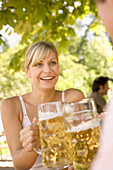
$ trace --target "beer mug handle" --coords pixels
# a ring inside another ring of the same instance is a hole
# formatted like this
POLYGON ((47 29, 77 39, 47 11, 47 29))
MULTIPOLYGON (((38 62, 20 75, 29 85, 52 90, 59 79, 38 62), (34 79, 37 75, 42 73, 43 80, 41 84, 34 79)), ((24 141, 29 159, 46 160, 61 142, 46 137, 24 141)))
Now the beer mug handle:
POLYGON ((41 150, 42 149, 38 149, 38 150, 34 147, 33 149, 37 154, 42 155, 41 150))
MULTIPOLYGON (((37 154, 42 155, 41 150, 42 149, 38 149, 38 151, 34 146, 33 149, 37 154)), ((33 126, 35 123, 32 123, 33 126)), ((38 125, 39 125, 38 121, 37 124, 38 125)))

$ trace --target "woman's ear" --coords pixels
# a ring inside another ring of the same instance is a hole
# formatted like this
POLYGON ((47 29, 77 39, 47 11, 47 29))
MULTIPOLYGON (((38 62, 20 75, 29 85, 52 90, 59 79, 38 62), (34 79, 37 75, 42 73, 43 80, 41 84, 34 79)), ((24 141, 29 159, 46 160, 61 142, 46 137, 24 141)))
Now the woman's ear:
POLYGON ((31 78, 31 76, 29 72, 29 69, 26 67, 24 67, 24 71, 25 71, 27 77, 30 78, 31 78))

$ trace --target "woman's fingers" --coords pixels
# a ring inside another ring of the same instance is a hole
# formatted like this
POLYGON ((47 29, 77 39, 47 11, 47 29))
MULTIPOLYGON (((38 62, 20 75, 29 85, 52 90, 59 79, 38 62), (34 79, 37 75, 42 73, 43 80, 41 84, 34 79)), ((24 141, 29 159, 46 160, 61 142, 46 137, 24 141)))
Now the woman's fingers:
POLYGON ((31 125, 29 126, 28 126, 20 131, 20 140, 22 143, 25 139, 26 141, 26 138, 30 137, 28 136, 33 136, 38 135, 39 131, 37 126, 35 125, 31 125))
POLYGON ((38 122, 38 118, 36 117, 34 117, 32 123, 37 123, 38 122))
POLYGON ((30 143, 34 143, 35 142, 36 144, 39 139, 37 136, 33 136, 29 135, 29 137, 27 137, 24 141, 23 139, 22 146, 25 148, 27 148, 30 143))
POLYGON ((26 127, 20 131, 20 140, 22 144, 23 147, 28 151, 32 151, 34 146, 38 147, 39 149, 40 143, 39 139, 40 139, 39 135, 39 131, 37 123, 37 121, 38 120, 34 119, 34 124, 33 122, 30 126, 26 127))
MULTIPOLYGON (((31 143, 27 146, 29 147, 26 147, 26 151, 31 152, 29 151, 33 151, 33 148, 36 146, 37 142, 36 141, 31 143)), ((37 151, 39 149, 38 147, 37 151)))

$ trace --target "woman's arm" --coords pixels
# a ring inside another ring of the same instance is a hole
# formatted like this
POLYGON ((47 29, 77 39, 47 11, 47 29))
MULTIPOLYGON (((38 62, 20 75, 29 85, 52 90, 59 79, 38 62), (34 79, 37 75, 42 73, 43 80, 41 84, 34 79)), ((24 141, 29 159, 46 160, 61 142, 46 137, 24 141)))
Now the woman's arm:
POLYGON ((35 133, 34 130, 34 126, 31 125, 24 130, 24 141, 21 145, 20 138, 20 132, 22 129, 22 127, 20 119, 20 107, 16 97, 12 98, 11 98, 3 100, 1 104, 1 115, 4 129, 8 145, 11 152, 12 157, 15 169, 18 170, 27 170, 31 168, 35 162, 35 161, 37 157, 37 153, 32 150, 32 146, 33 147, 36 140, 38 141, 38 136, 35 128, 35 133), (31 148, 29 153, 29 148, 27 151, 28 146, 31 142, 31 148), (24 148, 21 146, 25 144, 24 148))

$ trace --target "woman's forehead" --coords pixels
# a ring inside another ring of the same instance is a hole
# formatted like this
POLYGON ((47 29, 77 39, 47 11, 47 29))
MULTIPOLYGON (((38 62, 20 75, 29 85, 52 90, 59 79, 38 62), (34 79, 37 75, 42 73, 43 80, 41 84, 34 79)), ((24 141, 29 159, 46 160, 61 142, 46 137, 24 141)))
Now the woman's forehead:
POLYGON ((45 53, 42 57, 41 56, 39 60, 42 61, 40 60, 53 59, 58 59, 58 55, 52 50, 51 50, 47 52, 45 52, 45 53))

